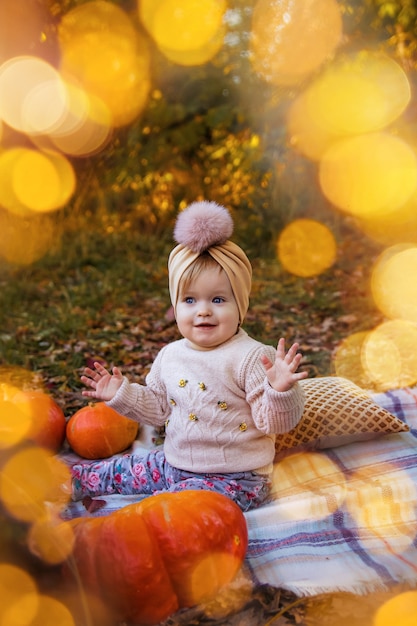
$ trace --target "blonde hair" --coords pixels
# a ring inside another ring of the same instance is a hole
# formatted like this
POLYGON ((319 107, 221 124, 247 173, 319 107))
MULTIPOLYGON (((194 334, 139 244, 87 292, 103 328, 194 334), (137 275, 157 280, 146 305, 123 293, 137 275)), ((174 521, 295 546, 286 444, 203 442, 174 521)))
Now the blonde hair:
POLYGON ((207 252, 204 252, 196 258, 186 269, 181 276, 178 287, 178 291, 179 297, 190 288, 190 286, 200 275, 204 271, 208 269, 217 268, 221 271, 224 271, 220 264, 207 252))

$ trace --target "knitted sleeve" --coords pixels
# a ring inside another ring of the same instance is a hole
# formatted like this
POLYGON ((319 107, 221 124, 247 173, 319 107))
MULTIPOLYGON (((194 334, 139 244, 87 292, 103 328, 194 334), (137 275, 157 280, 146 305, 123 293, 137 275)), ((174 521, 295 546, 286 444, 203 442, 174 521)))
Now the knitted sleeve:
POLYGON ((289 390, 284 392, 278 392, 271 387, 266 376, 264 367, 260 359, 262 354, 266 354, 271 361, 275 360, 275 349, 271 346, 265 346, 261 345, 250 352, 248 356, 244 361, 240 373, 241 383, 246 393, 246 399, 251 408, 251 414, 257 428, 266 434, 276 434, 287 432, 296 426, 301 418, 304 407, 304 393, 300 385, 296 384, 289 390))
POLYGON ((111 401, 107 402, 108 406, 125 416, 145 424, 157 426, 163 425, 170 411, 170 407, 167 402, 167 396, 164 384, 162 382, 160 374, 162 349, 158 354, 146 379, 146 385, 141 385, 137 383, 130 383, 126 377, 118 391, 111 401))

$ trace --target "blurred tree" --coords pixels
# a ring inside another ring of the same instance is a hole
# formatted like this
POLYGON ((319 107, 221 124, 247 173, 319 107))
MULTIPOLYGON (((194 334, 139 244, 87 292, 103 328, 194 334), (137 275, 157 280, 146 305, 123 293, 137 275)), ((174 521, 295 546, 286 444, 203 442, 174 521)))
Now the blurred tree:
MULTIPOLYGON (((114 132, 110 144, 99 155, 75 160, 83 208, 103 207, 114 228, 121 228, 126 219, 143 233, 155 233, 161 236, 168 232, 177 209, 198 198, 208 198, 226 204, 238 217, 236 231, 251 253, 272 251, 276 234, 288 220, 297 215, 323 212, 325 219, 338 219, 330 211, 317 186, 311 164, 308 160, 294 154, 286 133, 285 116, 290 102, 305 85, 301 83, 288 87, 270 86, 251 69, 249 50, 252 12, 256 3, 252 0, 230 1, 224 21, 226 27, 223 46, 211 62, 198 66, 181 66, 167 59, 151 40, 153 79, 151 95, 145 112, 131 124, 114 132)), ((384 50, 399 61, 407 72, 415 75, 417 64, 417 9, 413 0, 340 0, 344 36, 336 54, 343 54, 363 48, 384 50)), ((48 6, 56 22, 70 9, 89 0, 48 0, 48 6)), ((136 0, 112 0, 131 16, 138 29, 144 30, 139 18, 136 0)), ((73 202, 80 204, 79 195, 73 202)))

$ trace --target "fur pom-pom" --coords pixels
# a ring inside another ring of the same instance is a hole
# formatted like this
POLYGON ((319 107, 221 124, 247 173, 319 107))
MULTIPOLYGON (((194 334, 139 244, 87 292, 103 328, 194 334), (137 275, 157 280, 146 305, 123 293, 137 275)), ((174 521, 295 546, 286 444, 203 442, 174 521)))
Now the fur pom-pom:
POLYGON ((227 209, 217 203, 210 201, 193 202, 180 213, 177 219, 174 231, 174 237, 177 242, 191 249, 192 251, 200 253, 214 245, 219 245, 224 243, 229 239, 233 232, 233 221, 231 216, 227 209))

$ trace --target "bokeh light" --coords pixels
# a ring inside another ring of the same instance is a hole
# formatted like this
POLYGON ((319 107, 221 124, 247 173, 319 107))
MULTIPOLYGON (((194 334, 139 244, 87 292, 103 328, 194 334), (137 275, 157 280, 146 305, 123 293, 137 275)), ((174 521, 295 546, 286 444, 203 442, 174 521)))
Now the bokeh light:
POLYGON ((20 521, 33 522, 44 518, 47 511, 54 507, 58 508, 64 506, 71 496, 71 481, 69 469, 56 457, 43 448, 31 446, 17 452, 4 464, 0 478, 0 498, 4 506, 11 515, 20 521))
POLYGON ((227 583, 232 580, 240 568, 241 563, 239 559, 231 554, 213 551, 198 562, 194 568, 191 575, 190 592, 195 604, 203 602, 216 597, 216 593, 227 583))
POLYGON ((142 112, 148 97, 150 86, 150 59, 148 46, 145 39, 135 28, 127 13, 113 3, 99 0, 88 2, 73 9, 64 15, 59 25, 58 34, 61 51, 60 68, 63 76, 81 85, 89 93, 101 99, 111 112, 113 125, 117 127, 130 123, 142 112))
POLYGON ((0 382, 0 400, 8 402, 12 402, 17 394, 21 393, 21 389, 17 386, 9 382, 1 375, 0 382))
POLYGON ((193 66, 202 65, 210 61, 223 46, 226 30, 223 19, 227 6, 226 0, 188 0, 180 5, 172 0, 138 0, 138 14, 144 26, 156 43, 164 56, 174 63, 185 66, 193 66), (204 13, 204 19, 200 18, 204 13))
MULTIPOLYGON (((10 59, 0 67, 0 89, 7 93, 7 98, 0 98, 0 115, 9 126, 31 137, 32 141, 40 148, 56 150, 75 156, 84 156, 93 154, 104 147, 110 135, 114 121, 114 113, 111 109, 111 103, 107 103, 95 93, 88 93, 81 85, 74 82, 74 76, 65 81, 59 72, 47 62, 35 57, 25 56, 10 59)), ((125 104, 127 116, 131 108, 137 106, 137 102, 125 104)), ((130 77, 134 83, 134 73, 130 77)))
POLYGON ((335 350, 332 356, 332 363, 336 376, 345 378, 353 382, 363 389, 367 389, 372 388, 373 382, 369 377, 363 366, 362 357, 364 343, 368 335, 368 331, 363 331, 350 334, 342 340, 335 350))
POLYGON ((395 546, 395 551, 406 554, 408 549, 415 539, 415 529, 412 523, 415 518, 415 510, 416 488, 411 479, 402 471, 391 464, 385 464, 378 476, 367 475, 360 472, 351 476, 352 484, 359 484, 360 488, 352 489, 347 496, 347 506, 351 515, 355 520, 360 536, 368 537, 370 534, 382 540, 382 544, 374 543, 370 549, 385 551, 393 542, 395 546))
POLYGON ((417 591, 406 591, 398 594, 384 602, 377 610, 373 622, 373 626, 404 626, 414 626, 415 624, 417 612, 417 591))
POLYGON ((417 161, 415 153, 410 146, 396 136, 381 132, 361 135, 343 140, 333 144, 323 156, 320 162, 319 177, 323 193, 336 207, 354 216, 369 217, 392 213, 408 201, 417 188, 417 161))
POLYGON ((29 370, 21 366, 9 364, 0 365, 0 398, 10 400, 15 393, 24 389, 42 389, 42 379, 38 373, 29 370))
MULTIPOLYGON (((29 265, 57 245, 57 225, 48 213, 64 207, 75 192, 75 174, 69 161, 61 154, 77 157, 93 156, 109 144, 113 128, 130 124, 143 112, 150 88, 149 47, 118 2, 85 2, 63 17, 58 27, 61 51, 56 66, 30 54, 42 53, 46 11, 38 0, 25 0, 25 14, 13 19, 14 28, 7 33, 4 16, 18 15, 16 0, 2 0, 0 11, 0 92, 9 94, 0 100, 0 116, 6 124, 7 142, 21 132, 29 137, 16 139, 39 149, 7 148, 0 155, 0 257, 9 263, 29 265)), ((308 158, 319 161, 326 154, 320 167, 324 194, 337 207, 363 220, 363 228, 385 244, 394 234, 399 241, 417 238, 416 166, 412 148, 396 137, 381 134, 354 138, 356 148, 342 150, 340 140, 346 136, 382 130, 402 113, 410 100, 410 85, 401 67, 391 59, 366 53, 333 64, 293 103, 288 120, 292 145, 308 158)), ((404 246, 386 254, 373 271, 372 288, 376 306, 393 322, 370 332, 353 334, 340 344, 334 359, 335 371, 362 386, 375 385, 382 390, 417 381, 415 360, 417 300, 415 247, 404 246)), ((59 509, 68 499, 69 476, 66 468, 34 446, 11 455, 11 448, 22 442, 30 427, 31 417, 11 404, 12 390, 0 392, 0 448, 7 452, 0 482, 1 506, 14 518, 31 524, 27 536, 27 549, 47 566, 59 564, 70 555, 73 541, 72 526, 47 516, 52 506, 59 509)), ((311 0, 305 3, 288 0, 260 0, 254 3, 251 48, 253 68, 268 84, 292 86, 309 78, 331 59, 342 38, 342 21, 337 0, 311 0)), ((138 0, 139 17, 163 55, 177 65, 192 66, 208 63, 222 48, 227 30, 224 25, 226 0, 138 0)), ((288 502, 287 519, 326 518, 346 501, 347 488, 343 474, 323 455, 306 453, 285 458, 274 467, 274 495, 288 502), (309 505, 296 497, 307 486, 316 497, 309 505)), ((32 578, 25 571, 0 563, 0 623, 9 626, 73 626, 74 619, 67 607, 56 599, 40 595, 32 578)), ((301 277, 316 276, 334 265, 338 249, 331 231, 315 220, 297 220, 282 232, 276 246, 279 258, 286 271, 301 277)), ((417 609, 416 593, 397 596, 403 602, 384 605, 375 617, 375 626, 410 626, 417 609)), ((358 515, 367 531, 376 532, 375 520, 395 524, 395 512, 384 500, 380 492, 371 488, 358 515)), ((199 564, 194 577, 197 598, 203 598, 213 582, 212 571, 235 567, 229 556, 218 554, 199 564)), ((74 599, 74 611, 95 601, 83 594, 74 599)), ((213 181, 225 165, 213 155, 213 181)), ((161 80, 162 103, 172 104, 161 80)), ((412 516, 416 512, 404 505, 402 516, 412 516)), ((398 473, 398 488, 410 488, 398 473)), ((51 2, 58 16, 65 8, 51 2)), ((404 535, 404 551, 413 537, 404 535)), ((104 607, 101 625, 109 618, 104 607)), ((3 124, 0 118, 0 142, 3 124)))
POLYGON ((70 556, 73 548, 75 539, 72 525, 68 522, 53 519, 50 515, 36 520, 31 526, 28 532, 27 541, 30 552, 46 563, 54 565, 62 562, 70 556))
POLYGON ((287 520, 321 519, 335 512, 344 502, 346 495, 346 480, 343 474, 331 459, 319 453, 311 452, 302 452, 289 455, 274 464, 272 493, 274 498, 281 501, 285 500, 285 507, 281 507, 287 520), (311 495, 305 498, 301 497, 308 490, 311 495))
POLYGON ((75 620, 70 610, 61 602, 55 598, 40 593, 39 597, 38 610, 36 614, 35 619, 31 622, 31 626, 75 626, 75 620))
POLYGON ((28 572, 14 565, 6 563, 0 563, 0 623, 3 626, 27 626, 32 625, 39 606, 39 593, 35 582, 28 572))
MULTIPOLYGON (((24 440, 26 436, 29 432, 32 425, 32 417, 23 411, 13 403, 11 399, 7 399, 4 395, 2 389, 0 389, 0 450, 11 447, 24 440)), ((0 385, 1 388, 5 385, 0 385)))
POLYGON ((411 95, 408 78, 401 66, 389 57, 364 51, 351 57, 343 58, 326 69, 307 91, 306 95, 308 110, 315 123, 326 132, 336 135, 349 135, 360 134, 382 130, 400 116, 409 104, 411 95))
POLYGON ((108 107, 98 98, 91 96, 89 98, 89 115, 73 132, 67 133, 54 134, 51 138, 53 146, 65 153, 71 156, 92 156, 104 148, 111 134, 111 125, 112 119, 108 107))
POLYGON ((323 224, 314 220, 306 219, 296 219, 284 228, 278 239, 277 246, 278 257, 284 268, 289 272, 298 276, 307 277, 316 276, 332 266, 336 259, 337 249, 336 243, 333 235, 329 228, 323 224))
POLYGON ((79 157, 92 156, 105 148, 111 138, 113 129, 112 127, 113 119, 111 111, 102 99, 92 94, 88 94, 83 90, 72 86, 71 91, 72 97, 70 101, 73 105, 68 111, 67 115, 60 126, 56 128, 47 136, 31 138, 33 142, 41 149, 48 150, 57 150, 70 156, 79 157))
POLYGON ((0 66, 0 92, 8 96, 0 98, 0 116, 8 125, 17 130, 29 134, 37 134, 46 133, 57 124, 64 114, 66 109, 66 91, 65 86, 57 70, 47 62, 39 58, 28 56, 11 58, 0 66))
POLYGON ((383 323, 368 333, 363 345, 362 358, 363 366, 368 376, 377 387, 379 391, 411 386, 417 382, 417 324, 403 320, 393 320, 383 323))
POLYGON ((226 6, 225 0, 184 0, 179 4, 177 0, 150 0, 138 3, 139 14, 145 26, 161 50, 166 49, 175 52, 186 52, 203 48, 213 41, 221 26, 226 6))
MULTIPOLYGON (((59 124, 55 125, 54 128, 49 130, 48 135, 55 137, 67 136, 76 133, 91 115, 91 104, 89 94, 79 85, 70 82, 66 82, 67 107, 63 116, 60 120, 59 124)), ((110 120, 110 114, 108 111, 108 117, 110 120)))
POLYGON ((287 131, 291 145, 297 151, 313 161, 318 161, 330 146, 341 137, 332 133, 325 129, 318 123, 309 107, 308 91, 300 93, 291 104, 287 117, 287 131))
POLYGON ((65 205, 74 193, 76 180, 73 168, 69 161, 62 155, 44 152, 27 148, 17 147, 4 151, 0 156, 0 180, 2 184, 0 192, 0 205, 18 215, 28 215, 31 211, 43 213, 56 210, 65 205))
POLYGON ((26 266, 43 257, 47 252, 56 250, 60 240, 60 230, 56 220, 53 216, 55 214, 44 214, 40 215, 34 214, 24 217, 13 214, 0 208, 0 257, 7 261, 8 263, 19 266, 26 266))
POLYGON ((334 63, 327 69, 305 90, 296 96, 288 112, 288 132, 293 148, 313 160, 318 160, 335 141, 344 137, 381 130, 401 115, 410 101, 411 93, 408 79, 402 68, 393 60, 387 56, 370 53, 365 51, 334 63))
POLYGON ((33 621, 29 622, 31 626, 75 626, 75 621, 73 616, 69 609, 60 601, 48 595, 40 594, 38 598, 38 608, 37 613, 33 621))
POLYGON ((21 202, 16 194, 13 182, 13 178, 16 165, 25 154, 27 149, 19 147, 4 150, 0 155, 0 206, 18 216, 25 216, 31 214, 31 210, 21 202))
POLYGON ((331 56, 341 41, 342 31, 342 22, 338 3, 334 0, 311 0, 307 2, 293 2, 293 0, 258 0, 254 6, 252 23, 251 44, 251 61, 256 72, 268 82, 279 85, 295 84, 319 68, 321 64, 331 56))
POLYGON ((372 218, 362 219, 357 219, 357 226, 361 230, 369 237, 379 243, 388 246, 403 242, 408 242, 417 244, 417 190, 405 204, 400 207, 393 213, 382 216, 377 215, 372 218))
POLYGON ((374 301, 379 310, 387 317, 391 319, 402 319, 417 323, 417 245, 400 244, 387 249, 379 258, 373 268, 371 280, 371 289, 374 301))
POLYGON ((221 26, 216 33, 212 40, 200 47, 190 50, 183 51, 181 50, 174 50, 167 48, 160 48, 161 52, 171 61, 179 65, 188 66, 193 66, 202 65, 210 61, 217 53, 222 48, 225 34, 225 28, 221 26))
MULTIPOLYGON (((80 581, 77 581, 80 586, 77 592, 76 586, 71 587, 67 584, 63 589, 54 589, 54 597, 66 607, 68 607, 75 622, 76 626, 114 626, 117 622, 117 618, 113 613, 110 607, 102 599, 91 593, 81 585, 80 581)), ((78 575, 75 568, 72 573, 77 580, 78 575)), ((54 626, 61 626, 60 622, 56 621, 54 626)), ((45 626, 41 622, 35 626, 45 626)), ((39 601, 42 602, 42 596, 39 601)))
POLYGON ((34 211, 45 212, 52 211, 62 207, 71 197, 75 188, 75 176, 72 166, 64 156, 42 153, 36 150, 22 149, 14 165, 12 177, 13 188, 17 198, 23 205, 34 211))

